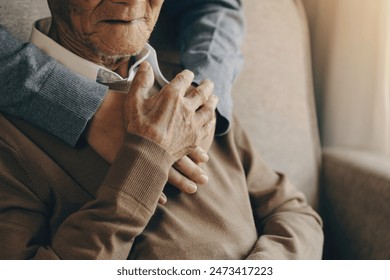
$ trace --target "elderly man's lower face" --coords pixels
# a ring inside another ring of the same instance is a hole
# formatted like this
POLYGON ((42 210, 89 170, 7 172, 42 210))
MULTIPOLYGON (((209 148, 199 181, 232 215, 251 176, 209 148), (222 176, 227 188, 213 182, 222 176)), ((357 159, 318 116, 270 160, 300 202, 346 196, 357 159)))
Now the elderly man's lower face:
POLYGON ((50 36, 56 40, 67 49, 86 59, 114 70, 131 56, 142 50, 150 36, 159 14, 163 1, 164 0, 53 0, 47 0, 52 13, 53 21, 50 36))

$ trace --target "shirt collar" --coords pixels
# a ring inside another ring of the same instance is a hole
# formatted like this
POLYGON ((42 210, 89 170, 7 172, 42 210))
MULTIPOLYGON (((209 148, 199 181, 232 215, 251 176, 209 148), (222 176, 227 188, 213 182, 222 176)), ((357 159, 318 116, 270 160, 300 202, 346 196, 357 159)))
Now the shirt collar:
MULTIPOLYGON (((137 71, 139 64, 146 60, 150 63, 154 73, 155 79, 160 86, 162 87, 168 83, 162 74, 158 64, 157 55, 153 47, 148 44, 145 47, 139 54, 135 56, 135 63, 129 68, 129 75, 127 78, 123 78, 116 73, 102 66, 96 64, 80 57, 72 52, 66 49, 48 36, 50 26, 51 22, 51 18, 47 18, 36 21, 33 27, 30 38, 30 42, 34 44, 47 54, 55 59, 69 69, 91 80, 108 85, 112 84, 129 85, 133 79, 137 71)), ((128 91, 128 86, 116 88, 114 90, 124 91, 128 91)))

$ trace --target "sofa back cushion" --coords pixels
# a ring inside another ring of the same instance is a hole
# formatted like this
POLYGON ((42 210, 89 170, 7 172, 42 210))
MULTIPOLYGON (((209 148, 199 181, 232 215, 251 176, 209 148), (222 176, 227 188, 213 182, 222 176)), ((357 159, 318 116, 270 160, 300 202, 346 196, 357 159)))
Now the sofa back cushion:
POLYGON ((30 35, 33 22, 37 19, 50 16, 50 12, 48 8, 47 0, 34 0, 30 1, 26 0, 0 0, 0 24, 4 26, 15 36, 19 39, 23 41, 27 41, 30 35))
POLYGON ((275 170, 285 173, 297 187, 303 191, 312 205, 316 205, 318 190, 318 182, 320 159, 320 149, 314 101, 308 29, 304 10, 300 0, 280 0, 276 1, 262 0, 243 0, 246 20, 246 36, 242 47, 245 61, 243 69, 235 84, 233 92, 235 113, 246 130, 257 148, 265 159, 275 170))

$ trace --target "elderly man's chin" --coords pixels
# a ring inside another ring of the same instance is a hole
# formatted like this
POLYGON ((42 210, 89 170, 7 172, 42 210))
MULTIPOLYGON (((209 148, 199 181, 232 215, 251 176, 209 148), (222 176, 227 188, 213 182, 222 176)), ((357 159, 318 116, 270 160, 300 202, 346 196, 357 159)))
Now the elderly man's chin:
POLYGON ((150 36, 151 31, 146 25, 142 23, 136 24, 108 24, 99 28, 98 32, 94 33, 89 39, 92 44, 100 54, 107 58, 112 57, 128 56, 132 56, 138 54, 145 46, 150 36))

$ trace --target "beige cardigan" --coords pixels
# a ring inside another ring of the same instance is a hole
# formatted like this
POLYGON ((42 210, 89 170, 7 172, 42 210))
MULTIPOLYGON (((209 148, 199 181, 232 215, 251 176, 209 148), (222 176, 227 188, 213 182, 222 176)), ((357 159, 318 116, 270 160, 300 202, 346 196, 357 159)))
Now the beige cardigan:
POLYGON ((0 259, 231 259, 320 259, 322 253, 323 237, 321 219, 305 201, 303 195, 292 186, 285 177, 272 171, 252 149, 244 133, 236 122, 228 134, 215 138, 209 154, 211 160, 203 167, 210 177, 208 184, 199 188, 195 196, 181 193, 171 186, 165 186, 169 169, 173 162, 172 158, 156 143, 135 135, 128 135, 118 156, 111 167, 85 144, 72 148, 44 132, 20 120, 9 120, 0 115, 0 259), (166 205, 158 205, 158 199, 163 188, 169 200, 166 205))

